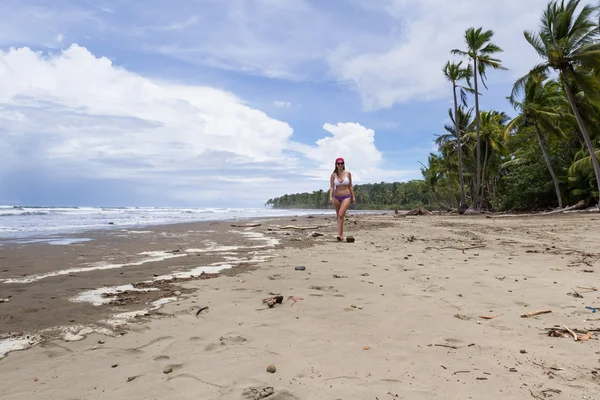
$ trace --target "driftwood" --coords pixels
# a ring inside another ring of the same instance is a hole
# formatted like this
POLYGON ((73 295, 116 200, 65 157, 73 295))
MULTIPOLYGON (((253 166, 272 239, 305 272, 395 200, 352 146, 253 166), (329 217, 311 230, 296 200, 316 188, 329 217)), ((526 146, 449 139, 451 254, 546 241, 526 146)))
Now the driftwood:
POLYGON ((288 226, 279 227, 279 229, 295 229, 299 230, 316 229, 322 228, 323 226, 316 225, 312 226, 302 226, 290 225, 286 225, 288 226))
POLYGON ((530 312, 526 314, 521 315, 521 318, 529 318, 538 315, 543 314, 550 313, 553 311, 549 310, 538 310, 540 311, 536 311, 530 312))
POLYGON ((432 215, 434 214, 430 211, 422 207, 420 207, 415 209, 414 209, 405 214, 408 216, 425 215, 432 215))
POLYGON ((232 227, 256 227, 261 226, 261 223, 252 223, 248 224, 231 224, 232 227))
POLYGON ((451 249, 460 250, 462 251, 472 249, 483 248, 487 245, 473 245, 475 246, 463 247, 457 247, 451 246, 443 247, 437 248, 439 247, 426 247, 424 250, 424 252, 428 250, 432 250, 432 249, 436 250, 451 249))
POLYGON ((582 200, 577 203, 577 204, 567 207, 560 209, 547 212, 539 213, 518 214, 496 215, 497 216, 490 215, 486 215, 486 218, 500 218, 521 217, 544 216, 558 214, 568 212, 574 210, 578 210, 585 207, 585 202, 582 200))

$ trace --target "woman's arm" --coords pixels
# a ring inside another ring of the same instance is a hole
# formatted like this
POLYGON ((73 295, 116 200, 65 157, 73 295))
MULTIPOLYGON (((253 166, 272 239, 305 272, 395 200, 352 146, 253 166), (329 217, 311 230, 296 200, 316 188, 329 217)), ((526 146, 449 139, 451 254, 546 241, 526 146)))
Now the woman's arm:
POLYGON ((334 180, 334 174, 331 174, 330 179, 330 194, 329 199, 330 203, 333 203, 334 184, 333 178, 334 180))
POLYGON ((351 194, 352 202, 354 204, 356 204, 356 199, 355 194, 353 189, 352 180, 352 176, 350 172, 348 172, 349 180, 349 190, 351 194))

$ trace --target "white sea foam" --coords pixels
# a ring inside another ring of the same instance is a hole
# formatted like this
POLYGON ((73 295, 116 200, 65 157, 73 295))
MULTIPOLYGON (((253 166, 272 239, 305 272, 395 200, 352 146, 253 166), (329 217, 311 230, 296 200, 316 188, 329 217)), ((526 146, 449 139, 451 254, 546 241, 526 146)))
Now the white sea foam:
POLYGON ((17 337, 19 338, 12 338, 0 339, 0 359, 6 356, 9 352, 13 351, 22 350, 27 348, 37 343, 37 341, 32 338, 23 338, 17 337))
POLYGON ((77 273, 88 272, 98 270, 105 270, 116 269, 131 266, 137 266, 151 262, 155 262, 177 257, 185 256, 185 254, 176 254, 160 251, 146 251, 138 254, 148 256, 148 257, 134 262, 121 264, 116 264, 96 263, 89 267, 72 268, 70 269, 60 270, 47 273, 28 276, 21 278, 12 278, 0 280, 0 282, 7 283, 32 283, 40 280, 57 276, 66 275, 77 273))
MULTIPOLYGON (((115 331, 105 327, 95 326, 74 325, 76 326, 65 326, 49 328, 43 330, 34 335, 14 337, 9 337, 4 339, 0 339, 0 359, 4 358, 9 352, 27 349, 36 345, 42 341, 42 337, 46 338, 50 337, 67 341, 76 341, 84 339, 88 334, 97 333, 108 336, 116 336, 115 331)), ((166 304, 176 300, 175 296, 157 300, 151 303, 151 307, 147 309, 116 314, 112 316, 110 320, 98 321, 115 328, 124 324, 138 316, 145 315, 149 311, 158 309, 166 304)))
POLYGON ((159 299, 150 303, 151 307, 147 309, 133 311, 121 313, 116 314, 112 315, 110 319, 101 321, 102 322, 109 325, 113 327, 117 327, 134 319, 139 316, 142 316, 146 314, 150 311, 156 310, 160 308, 164 305, 177 300, 176 296, 165 298, 159 299))
POLYGON ((127 291, 135 291, 140 292, 155 291, 159 289, 155 288, 136 288, 131 284, 125 285, 99 288, 82 292, 76 296, 70 299, 70 301, 78 303, 88 302, 96 306, 109 303, 116 298, 117 294, 127 291), (115 296, 106 296, 111 294, 115 296))

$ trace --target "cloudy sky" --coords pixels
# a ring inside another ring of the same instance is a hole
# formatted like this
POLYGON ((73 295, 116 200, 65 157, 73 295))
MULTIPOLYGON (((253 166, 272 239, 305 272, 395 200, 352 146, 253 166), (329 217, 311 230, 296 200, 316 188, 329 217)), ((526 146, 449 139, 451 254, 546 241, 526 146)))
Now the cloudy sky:
POLYGON ((506 100, 512 82, 540 60, 522 37, 524 29, 536 29, 547 0, 490 0, 170 0, 125 1, 121 0, 2 0, 0 34, 0 204, 143 206, 262 206, 267 199, 284 194, 326 189, 335 157, 344 157, 356 183, 409 180, 420 177, 419 161, 426 162, 436 134, 442 133, 451 99, 451 87, 440 72, 452 48, 464 48, 464 31, 471 26, 495 30, 495 42, 505 50, 499 57, 510 71, 489 74, 489 88, 481 100, 481 107, 512 112, 506 100))

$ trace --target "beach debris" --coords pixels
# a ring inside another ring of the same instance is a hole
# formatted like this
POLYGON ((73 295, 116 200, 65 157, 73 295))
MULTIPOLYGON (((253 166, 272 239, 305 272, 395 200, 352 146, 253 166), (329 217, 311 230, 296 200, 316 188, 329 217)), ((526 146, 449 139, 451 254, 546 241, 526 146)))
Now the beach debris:
POLYGON ((583 298, 583 296, 574 289, 572 287, 572 292, 567 293, 567 295, 577 298, 583 298))
POLYGON ((427 346, 442 347, 454 349, 458 349, 458 347, 456 346, 444 344, 435 344, 431 345, 431 344, 427 346))
POLYGON ((196 313, 196 317, 203 311, 208 309, 210 307, 206 306, 202 306, 204 307, 199 308, 196 313))
POLYGON ((242 396, 250 400, 260 400, 264 398, 268 397, 275 393, 274 388, 270 386, 264 387, 250 387, 246 389, 242 392, 242 396))
POLYGON ((423 207, 418 207, 406 213, 405 215, 412 216, 429 215, 433 215, 433 213, 423 207))
POLYGON ((309 286, 309 289, 329 292, 336 293, 339 291, 336 289, 332 286, 327 286, 315 285, 311 285, 313 286, 309 286))
POLYGON ((8 298, 4 298, 6 299, 0 299, 0 303, 6 303, 10 301, 10 299, 8 298))
POLYGON ((166 374, 170 374, 172 371, 173 373, 174 367, 170 365, 168 366, 167 366, 163 369, 163 373, 166 374))
POLYGON ((231 224, 232 227, 246 228, 247 227, 256 227, 261 226, 261 223, 251 223, 247 224, 231 224))
POLYGON ((134 380, 140 376, 141 375, 134 375, 136 376, 131 376, 127 378, 127 382, 130 382, 134 380))
POLYGON ((539 311, 535 311, 531 312, 521 315, 521 318, 529 318, 535 316, 553 312, 550 310, 537 310, 539 311))
POLYGON ((522 354, 527 354, 527 351, 525 349, 521 349, 520 352, 522 354))
POLYGON ((275 304, 281 304, 283 301, 283 296, 279 295, 280 296, 274 296, 263 299, 262 302, 268 305, 270 307, 268 308, 273 308, 275 304))
POLYGON ((112 363, 111 368, 115 368, 118 367, 118 364, 114 363, 116 364, 113 364, 112 363))
POLYGON ((348 278, 347 276, 337 275, 338 274, 333 274, 333 278, 339 279, 344 278, 348 278))
POLYGON ((479 318, 488 320, 493 319, 499 317, 497 316, 489 316, 485 315, 483 316, 479 316, 479 318))
POLYGON ((290 229, 301 230, 318 229, 324 227, 322 226, 317 225, 309 226, 300 226, 292 225, 289 225, 285 226, 279 227, 279 229, 290 229))
POLYGON ((297 301, 303 300, 303 298, 302 297, 292 296, 288 296, 288 299, 286 300, 292 300, 293 302, 290 306, 290 307, 294 305, 297 301))
POLYGON ((441 250, 450 249, 459 250, 464 252, 466 250, 482 248, 486 247, 485 243, 480 245, 476 245, 465 247, 445 246, 447 247, 425 247, 424 251, 422 252, 426 252, 428 250, 441 250))
POLYGON ((454 317, 461 320, 469 320, 472 318, 466 315, 458 314, 454 314, 454 317))
POLYGON ((548 328, 548 336, 555 337, 563 337, 572 338, 576 341, 581 341, 583 342, 591 339, 590 331, 584 331, 577 329, 572 329, 563 324, 563 329, 558 328, 554 327, 552 328, 548 328))
POLYGON ((320 237, 324 236, 324 234, 319 232, 315 232, 317 231, 313 232, 310 235, 310 236, 315 237, 320 237))
POLYGON ((355 242, 355 238, 353 236, 349 236, 346 238, 346 242, 349 243, 353 243, 355 242))
POLYGON ((583 272, 588 273, 594 273, 594 270, 588 269, 584 269, 583 272))
POLYGON ((592 311, 592 313, 596 313, 597 312, 597 308, 592 307, 588 306, 585 307, 585 308, 592 311))
POLYGON ((105 341, 101 340, 97 340, 99 341, 96 343, 101 344, 105 344, 105 341))
POLYGON ((267 366, 266 371, 270 373, 275 373, 276 371, 276 367, 272 364, 271 364, 267 366))
POLYGON ((365 346, 364 345, 363 350, 369 350, 370 348, 370 346, 365 346))
MULTIPOLYGON (((537 394, 536 394, 530 389, 529 389, 531 396, 535 399, 540 400, 544 400, 547 398, 552 397, 552 394, 546 394, 549 393, 559 394, 563 392, 562 391, 557 389, 546 389, 541 391, 537 394)), ((586 399, 585 395, 583 398, 586 399)))
POLYGON ((351 308, 361 309, 364 307, 360 306, 358 306, 353 304, 352 303, 351 308))
POLYGON ((296 265, 295 270, 299 271, 303 271, 307 268, 304 266, 297 266, 296 265))
POLYGON ((581 289, 590 291, 595 292, 595 291, 599 291, 600 289, 599 289, 595 287, 589 287, 581 286, 577 286, 578 289, 581 289))
POLYGON ((560 371, 564 370, 564 368, 554 367, 545 366, 545 365, 538 363, 532 361, 533 364, 539 366, 543 368, 545 368, 556 371, 560 371))

